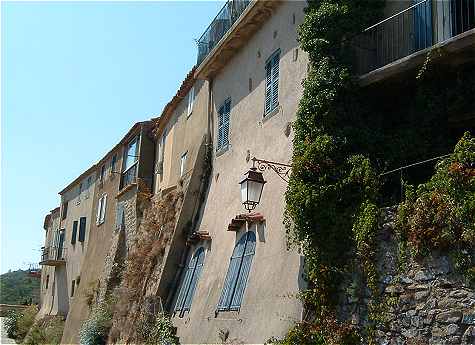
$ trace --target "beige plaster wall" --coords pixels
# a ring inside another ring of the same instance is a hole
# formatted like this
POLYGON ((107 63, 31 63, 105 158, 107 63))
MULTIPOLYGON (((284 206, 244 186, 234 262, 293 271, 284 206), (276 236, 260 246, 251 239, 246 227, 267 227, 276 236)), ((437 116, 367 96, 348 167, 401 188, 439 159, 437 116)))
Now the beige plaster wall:
POLYGON ((207 122, 208 82, 201 80, 197 80, 194 84, 194 89, 195 97, 192 114, 188 115, 188 96, 184 97, 182 101, 178 104, 166 126, 164 131, 156 140, 155 161, 159 162, 161 159, 160 155, 163 155, 163 174, 156 174, 154 186, 154 194, 177 185, 181 179, 180 172, 180 163, 182 155, 187 151, 187 157, 184 177, 189 176, 192 172, 203 136, 206 132, 207 122), (165 136, 163 154, 161 153, 163 141, 164 132, 165 136))
POLYGON ((292 135, 289 131, 289 125, 295 118, 295 114, 302 91, 301 81, 306 77, 307 56, 299 49, 296 60, 297 28, 302 21, 305 2, 289 1, 280 5, 272 16, 216 77, 213 84, 214 130, 214 143, 217 143, 216 132, 217 110, 227 98, 231 97, 230 131, 229 135, 230 145, 228 151, 214 156, 212 177, 201 224, 200 230, 209 232, 212 238, 211 243, 197 243, 207 248, 204 266, 193 300, 191 311, 182 318, 175 316, 174 321, 181 343, 207 343, 220 341, 218 334, 220 330, 229 330, 229 339, 238 343, 262 343, 272 336, 282 335, 296 320, 300 320, 302 308, 298 300, 287 295, 296 294, 304 285, 301 276, 302 261, 299 255, 286 249, 285 230, 283 226, 284 194, 287 185, 274 172, 265 172, 264 176, 267 181, 260 204, 255 211, 264 214, 265 224, 251 224, 250 229, 256 231, 256 250, 243 299, 240 312, 225 312, 215 313, 234 246, 244 232, 244 227, 238 233, 227 231, 228 223, 237 215, 245 212, 240 200, 239 181, 251 165, 245 158, 254 156, 264 159, 286 163, 290 162, 292 150, 292 135), (265 87, 265 61, 277 49, 281 49, 279 88, 279 111, 274 115, 263 120, 265 87), (249 91, 249 78, 253 80, 249 91), (297 20, 293 24, 293 15, 297 20))

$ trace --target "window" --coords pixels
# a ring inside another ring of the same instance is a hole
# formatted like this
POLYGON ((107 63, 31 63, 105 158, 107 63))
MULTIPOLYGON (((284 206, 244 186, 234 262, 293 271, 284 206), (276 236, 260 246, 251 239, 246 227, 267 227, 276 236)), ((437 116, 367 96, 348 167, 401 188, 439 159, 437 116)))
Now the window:
POLYGON ((268 114, 272 111, 277 108, 278 104, 278 94, 279 74, 279 70, 280 50, 277 50, 267 61, 265 67, 266 71, 265 96, 265 109, 264 116, 268 114))
POLYGON ((190 90, 188 94, 188 109, 187 116, 190 116, 193 110, 194 101, 195 97, 194 92, 194 85, 190 90))
POLYGON ((239 310, 244 293, 252 261, 255 251, 255 235, 253 231, 249 231, 244 234, 235 246, 229 265, 218 307, 218 311, 239 310))
POLYGON ((127 170, 138 161, 138 148, 137 141, 138 143, 138 138, 134 138, 128 145, 125 154, 126 155, 124 161, 125 161, 124 170, 124 171, 127 170))
POLYGON ((105 165, 102 165, 101 167, 99 180, 102 181, 103 181, 105 174, 105 165))
POLYGON ((117 231, 124 230, 125 228, 125 208, 123 203, 121 202, 122 203, 117 203, 116 218, 116 229, 117 231))
POLYGON ((79 242, 83 242, 85 241, 86 225, 86 217, 80 217, 79 224, 79 233, 78 240, 79 242))
POLYGON ((180 165, 180 177, 183 177, 184 173, 185 175, 186 164, 187 156, 187 152, 186 152, 181 156, 180 165))
POLYGON ((75 289, 75 280, 72 280, 71 285, 71 297, 75 296, 74 295, 75 289))
POLYGON ((49 285, 49 280, 50 276, 48 274, 46 277, 45 289, 48 289, 49 285))
POLYGON ((96 219, 96 224, 99 225, 103 223, 104 223, 105 219, 106 206, 107 202, 107 195, 105 194, 99 199, 97 208, 96 219))
POLYGON ((229 126, 230 116, 231 100, 229 97, 224 103, 218 110, 218 131, 217 150, 219 150, 227 147, 229 143, 229 126))
POLYGON ((62 211, 61 209, 62 214, 61 216, 62 220, 66 219, 67 215, 68 206, 68 202, 66 201, 67 202, 63 202, 62 207, 62 211))
POLYGON ((80 204, 81 196, 83 188, 83 184, 82 181, 79 185, 78 195, 77 204, 80 204))
POLYGON ((85 193, 85 199, 89 198, 90 190, 90 188, 92 184, 92 176, 89 176, 87 179, 87 181, 85 193))
POLYGON ((77 233, 78 227, 78 221, 74 221, 73 224, 72 235, 71 240, 71 244, 75 244, 76 242, 77 233))
POLYGON ((184 312, 190 310, 191 305, 193 297, 200 275, 203 266, 204 258, 204 249, 205 248, 201 247, 196 250, 187 267, 177 300, 175 307, 175 312, 180 312, 180 316, 183 316, 184 312))
POLYGON ((112 174, 116 172, 115 167, 116 169, 117 155, 115 155, 112 157, 110 169, 110 174, 112 174))

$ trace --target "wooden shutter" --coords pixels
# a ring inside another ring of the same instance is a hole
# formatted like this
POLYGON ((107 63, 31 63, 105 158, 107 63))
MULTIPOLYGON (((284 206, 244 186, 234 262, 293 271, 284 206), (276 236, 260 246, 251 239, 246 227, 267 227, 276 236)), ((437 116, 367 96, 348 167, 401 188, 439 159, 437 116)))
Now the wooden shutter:
POLYGON ((204 250, 201 246, 195 253, 194 255, 195 261, 195 266, 194 270, 188 291, 185 298, 183 310, 190 310, 192 301, 201 272, 203 266, 204 258, 204 250))
POLYGON ((224 106, 223 117, 223 136, 222 143, 223 147, 224 147, 228 146, 229 142, 229 141, 230 118, 231 100, 232 99, 227 99, 225 102, 224 106))
POLYGON ((223 147, 223 123, 224 109, 224 105, 220 107, 218 113, 218 136, 217 149, 219 149, 223 147))
POLYGON ((194 97, 194 85, 190 90, 188 96, 188 110, 187 114, 188 116, 191 115, 193 109, 194 97))
POLYGON ((83 242, 85 241, 86 223, 86 217, 80 217, 79 226, 79 233, 78 240, 79 242, 83 242))
POLYGON ((267 114, 271 111, 272 103, 272 63, 271 65, 272 60, 266 64, 266 72, 265 93, 265 114, 267 114))
POLYGON ((272 60, 272 101, 271 110, 275 109, 278 105, 278 97, 279 75, 279 64, 280 54, 276 53, 272 60))
POLYGON ((255 234, 250 230, 246 235, 246 244, 241 266, 237 279, 235 291, 231 302, 230 309, 238 309, 241 305, 242 300, 247 283, 248 277, 250 270, 252 261, 255 251, 255 234))
POLYGON ((78 221, 74 221, 73 224, 72 235, 71 240, 71 244, 75 244, 76 242, 78 223, 78 221))
POLYGON ((196 266, 196 257, 192 257, 188 265, 185 275, 176 304, 175 311, 182 311, 183 307, 186 297, 192 278, 194 270, 196 266))
POLYGON ((232 257, 231 257, 229 266, 222 292, 219 302, 218 306, 218 310, 229 310, 231 304, 232 298, 236 284, 242 259, 244 253, 246 237, 244 234, 235 246, 232 257))

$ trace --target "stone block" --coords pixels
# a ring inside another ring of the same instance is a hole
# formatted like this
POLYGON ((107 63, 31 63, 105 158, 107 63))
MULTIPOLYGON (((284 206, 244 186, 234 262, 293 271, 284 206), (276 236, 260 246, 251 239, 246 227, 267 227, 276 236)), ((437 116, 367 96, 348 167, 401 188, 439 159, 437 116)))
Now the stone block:
POLYGON ((457 323, 461 320, 462 316, 461 312, 456 310, 452 310, 450 311, 442 312, 436 316, 436 320, 437 322, 446 323, 457 323))

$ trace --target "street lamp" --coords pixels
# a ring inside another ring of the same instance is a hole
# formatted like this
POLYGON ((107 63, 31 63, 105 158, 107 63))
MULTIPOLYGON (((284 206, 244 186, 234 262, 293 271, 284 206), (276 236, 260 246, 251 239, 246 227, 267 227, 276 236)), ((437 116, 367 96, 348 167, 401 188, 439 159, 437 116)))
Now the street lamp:
POLYGON ((248 210, 249 214, 259 203, 261 198, 263 187, 266 182, 263 177, 262 173, 258 171, 256 167, 252 167, 245 175, 245 178, 239 183, 241 188, 241 197, 242 203, 247 211, 248 210))
POLYGON ((263 177, 262 171, 269 169, 273 170, 280 178, 286 182, 288 182, 288 177, 292 166, 287 164, 264 160, 253 157, 252 160, 253 164, 249 171, 245 174, 245 178, 239 183, 241 187, 241 197, 242 203, 246 209, 250 212, 256 208, 260 201, 264 185, 266 182, 263 177))

